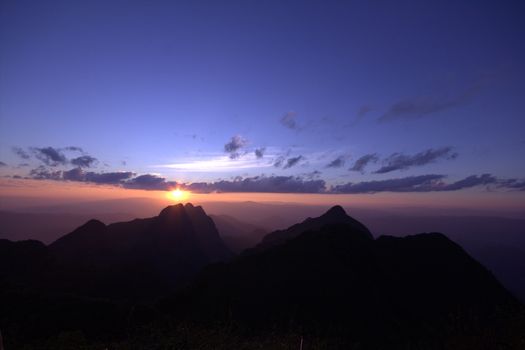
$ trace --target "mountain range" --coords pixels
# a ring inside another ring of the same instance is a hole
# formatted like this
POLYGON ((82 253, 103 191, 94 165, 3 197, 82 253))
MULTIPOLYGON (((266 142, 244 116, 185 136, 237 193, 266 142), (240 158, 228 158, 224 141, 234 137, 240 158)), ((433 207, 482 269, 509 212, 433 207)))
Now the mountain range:
MULTIPOLYGON (((342 349, 364 343, 370 346, 430 342, 492 331, 488 344, 501 341, 520 342, 519 332, 508 330, 524 326, 522 306, 485 267, 471 257, 458 245, 440 233, 426 233, 402 237, 382 236, 376 239, 362 223, 347 215, 342 207, 334 206, 322 215, 268 234, 255 246, 235 256, 220 236, 213 218, 207 215, 202 207, 180 204, 167 207, 154 217, 106 225, 97 220, 91 220, 47 246, 37 241, 0 241, 0 330, 13 346, 49 339, 64 331, 79 331, 93 341, 104 342, 126 339, 131 329, 147 326, 173 333, 172 325, 185 325, 237 332, 236 338, 273 335, 301 334, 318 339, 335 339, 342 349)), ((230 230, 235 231, 236 222, 229 220, 230 230)))

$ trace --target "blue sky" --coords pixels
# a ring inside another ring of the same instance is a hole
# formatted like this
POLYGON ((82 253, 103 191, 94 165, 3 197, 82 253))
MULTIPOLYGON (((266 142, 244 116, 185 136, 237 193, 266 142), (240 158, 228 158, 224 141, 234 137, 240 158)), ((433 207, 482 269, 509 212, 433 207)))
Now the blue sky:
POLYGON ((86 154, 98 160, 83 168, 83 172, 105 173, 127 171, 137 174, 154 174, 170 181, 194 182, 257 176, 290 176, 324 180, 329 185, 387 180, 433 174, 445 175, 450 183, 474 175, 491 174, 499 179, 523 179, 525 172, 525 86, 525 27, 522 20, 525 6, 521 1, 243 1, 235 2, 111 1, 4 1, 0 6, 0 159, 4 176, 26 176, 40 165, 51 171, 67 171, 75 167, 69 160, 86 154), (51 166, 42 161, 40 151, 48 146, 63 153, 69 161, 51 166), (369 154, 377 158, 361 171, 349 171, 358 159, 369 154), (239 144, 235 155, 225 151, 225 145, 235 137, 239 144), (31 158, 22 160, 12 147, 21 147, 31 158), (394 162, 398 169, 382 173, 373 173, 394 162), (66 151, 68 146, 81 147, 84 152, 66 151), (256 158, 255 149, 264 150, 264 156, 256 158), (326 167, 339 158, 338 167, 326 167))

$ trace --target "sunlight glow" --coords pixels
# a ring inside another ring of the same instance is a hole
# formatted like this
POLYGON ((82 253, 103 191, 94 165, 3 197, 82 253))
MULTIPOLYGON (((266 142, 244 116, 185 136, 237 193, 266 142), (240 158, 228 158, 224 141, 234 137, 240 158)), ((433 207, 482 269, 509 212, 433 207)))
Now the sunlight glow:
POLYGON ((174 190, 169 192, 168 193, 168 198, 179 202, 188 199, 189 197, 190 192, 188 191, 184 191, 178 188, 174 190))

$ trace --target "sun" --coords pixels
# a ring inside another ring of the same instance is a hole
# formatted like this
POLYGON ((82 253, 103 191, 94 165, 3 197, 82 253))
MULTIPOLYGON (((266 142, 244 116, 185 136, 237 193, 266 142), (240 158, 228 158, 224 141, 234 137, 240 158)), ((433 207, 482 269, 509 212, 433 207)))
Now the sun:
POLYGON ((177 188, 174 190, 169 192, 169 197, 177 201, 182 201, 188 198, 189 197, 189 193, 188 191, 184 191, 178 188, 177 188))

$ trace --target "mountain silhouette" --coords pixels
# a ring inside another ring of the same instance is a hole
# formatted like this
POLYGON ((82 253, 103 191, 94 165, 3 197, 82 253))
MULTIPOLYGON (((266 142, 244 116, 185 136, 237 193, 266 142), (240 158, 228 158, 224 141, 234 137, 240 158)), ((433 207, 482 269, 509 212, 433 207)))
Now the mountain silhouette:
MULTIPOLYGON (((522 305, 504 289, 488 270, 471 257, 458 245, 439 233, 426 233, 403 237, 381 236, 375 240, 366 227, 336 205, 321 216, 269 234, 253 249, 234 257, 222 241, 213 220, 201 208, 188 204, 167 207, 154 217, 107 225, 97 220, 91 220, 47 246, 37 241, 0 241, 0 328, 13 349, 30 341, 38 345, 66 331, 77 331, 99 344, 108 340, 123 339, 142 329, 151 343, 151 334, 169 334, 168 338, 153 340, 166 348, 183 346, 190 336, 201 341, 202 330, 209 330, 210 343, 201 348, 236 348, 224 341, 227 333, 239 342, 246 337, 275 339, 276 344, 289 335, 299 335, 328 341, 326 348, 397 348, 449 348, 445 344, 456 344, 457 337, 482 338, 484 348, 493 348, 502 342, 519 342, 525 320, 522 305)), ((133 348, 144 348, 144 340, 130 340, 133 348)), ((463 348, 482 348, 476 345, 463 348)))
POLYGON ((517 307, 518 303, 483 266, 473 259, 459 246, 440 233, 425 233, 402 238, 383 236, 375 240, 364 226, 347 215, 341 207, 336 206, 320 217, 306 220, 285 230, 277 231, 266 236, 259 247, 228 263, 208 267, 191 286, 164 302, 163 307, 184 320, 214 323, 234 323, 238 326, 275 332, 286 331, 348 338, 357 341, 373 339, 379 335, 386 338, 402 337, 413 332, 422 337, 434 337, 457 327, 482 327, 491 322, 500 310, 517 307), (456 320, 457 324, 450 325, 451 320, 456 320))
MULTIPOLYGON (((5 249, 12 252, 4 254, 15 262, 22 260, 32 261, 40 256, 47 256, 46 264, 34 264, 31 271, 19 271, 20 277, 30 272, 42 276, 36 284, 36 279, 29 279, 32 288, 92 296, 117 298, 140 297, 150 297, 161 295, 174 288, 189 281, 201 268, 208 264, 229 259, 233 255, 222 241, 212 220, 200 206, 178 204, 163 209, 158 216, 107 225, 97 220, 91 220, 47 246, 35 241, 11 243, 4 242, 5 249), (22 248, 30 245, 38 245, 24 255, 22 248)), ((6 261, 6 266, 14 265, 6 261)), ((9 271, 9 277, 15 275, 9 271)))
POLYGON ((348 215, 342 207, 338 205, 331 208, 324 214, 316 218, 308 218, 302 222, 294 225, 284 230, 275 231, 265 236, 259 244, 253 249, 249 251, 251 253, 269 248, 283 243, 290 239, 294 238, 306 231, 318 230, 326 225, 335 224, 344 224, 349 226, 354 234, 358 234, 372 239, 372 235, 366 226, 348 215))

